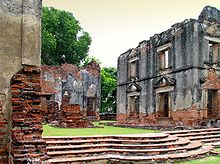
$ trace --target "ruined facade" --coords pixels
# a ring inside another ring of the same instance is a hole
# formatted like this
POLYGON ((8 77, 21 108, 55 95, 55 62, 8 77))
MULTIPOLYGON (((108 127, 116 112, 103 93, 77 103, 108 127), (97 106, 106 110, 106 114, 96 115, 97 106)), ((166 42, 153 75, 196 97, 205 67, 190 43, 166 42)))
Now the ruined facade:
POLYGON ((33 162, 32 159, 37 162, 43 160, 45 152, 45 143, 42 139, 41 135, 42 131, 41 118, 41 111, 39 101, 41 91, 40 80, 35 79, 40 77, 40 71, 38 67, 41 63, 40 58, 41 36, 41 9, 42 5, 41 0, 30 0, 26 1, 16 0, 13 1, 9 0, 2 0, 0 3, 0 32, 0 81, 0 163, 8 163, 9 161, 12 163, 22 163, 33 162))
MULTIPOLYGON (((42 66, 42 79, 45 84, 50 87, 55 91, 52 95, 48 95, 47 102, 48 104, 52 102, 56 104, 58 111, 60 116, 58 117, 61 125, 69 127, 88 127, 89 124, 85 122, 86 118, 88 120, 99 120, 99 115, 101 87, 100 74, 100 67, 95 61, 91 61, 85 68, 80 68, 74 65, 70 64, 64 64, 61 66, 42 66), (84 123, 78 126, 77 124, 81 124, 79 123, 84 119, 84 123), (71 114, 71 118, 65 119, 67 115, 69 118, 71 114), (66 123, 67 119, 68 121, 73 123, 66 123)), ((48 111, 52 110, 49 106, 48 111)), ((49 92, 48 90, 44 92, 49 92)))
POLYGON ((192 19, 186 20, 180 23, 176 23, 169 29, 159 34, 156 34, 148 40, 140 42, 138 47, 131 49, 119 56, 118 61, 118 79, 117 102, 117 119, 120 124, 139 124, 172 126, 183 125, 189 125, 191 126, 198 125, 209 120, 218 120, 220 117, 220 81, 219 77, 220 47, 220 11, 213 7, 206 6, 201 13, 198 20, 192 19))

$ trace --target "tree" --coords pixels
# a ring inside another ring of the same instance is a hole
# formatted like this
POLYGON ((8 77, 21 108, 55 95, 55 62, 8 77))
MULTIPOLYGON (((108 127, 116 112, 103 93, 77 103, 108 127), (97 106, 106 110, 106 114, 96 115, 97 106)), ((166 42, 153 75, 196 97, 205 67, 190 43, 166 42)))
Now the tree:
POLYGON ((95 61, 96 63, 100 65, 101 63, 101 61, 95 57, 93 56, 88 56, 84 59, 85 60, 81 62, 80 67, 82 67, 82 68, 89 64, 90 62, 95 61))
POLYGON ((80 65, 81 61, 82 63, 88 55, 89 47, 91 43, 91 38, 88 33, 84 31, 80 26, 79 22, 74 17, 72 13, 66 11, 62 11, 51 7, 43 7, 42 12, 42 64, 53 65, 60 65, 66 62, 72 64, 80 65))
POLYGON ((100 112, 102 113, 111 112, 116 113, 116 101, 117 83, 117 72, 116 68, 110 67, 106 67, 101 69, 101 104, 101 108, 100 112))

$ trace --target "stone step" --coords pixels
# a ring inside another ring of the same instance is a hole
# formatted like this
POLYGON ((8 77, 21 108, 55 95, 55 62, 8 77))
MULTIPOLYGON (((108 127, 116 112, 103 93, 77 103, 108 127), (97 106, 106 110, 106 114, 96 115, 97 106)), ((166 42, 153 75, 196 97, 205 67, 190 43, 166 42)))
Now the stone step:
POLYGON ((47 149, 49 151, 55 151, 65 149, 65 150, 72 149, 85 149, 104 148, 127 148, 134 149, 132 148, 138 149, 142 149, 159 148, 170 148, 175 147, 184 146, 188 144, 189 144, 190 140, 186 139, 179 139, 178 141, 165 143, 161 144, 162 143, 156 144, 96 144, 78 145, 73 145, 55 146, 48 146, 47 149))
POLYGON ((173 131, 164 131, 163 133, 167 134, 176 135, 177 133, 177 135, 181 134, 194 133, 194 132, 197 133, 201 132, 216 131, 220 131, 220 128, 209 128, 205 129, 199 129, 187 130, 173 131))
POLYGON ((177 153, 158 155, 144 156, 128 155, 130 156, 112 154, 110 153, 105 155, 101 155, 82 157, 76 157, 72 158, 68 157, 62 158, 57 158, 49 159, 48 162, 51 163, 68 163, 77 162, 75 163, 83 162, 87 162, 91 163, 95 161, 96 162, 100 161, 101 160, 108 160, 104 162, 101 163, 107 163, 108 161, 115 160, 119 163, 139 162, 145 163, 155 161, 153 162, 160 161, 164 161, 169 159, 174 160, 176 160, 186 158, 198 158, 199 156, 203 156, 210 152, 212 150, 212 146, 208 145, 210 146, 204 146, 199 149, 187 152, 181 153, 177 153))
POLYGON ((220 142, 215 142, 210 145, 214 146, 216 148, 220 148, 220 142))
POLYGON ((127 135, 104 135, 88 136, 55 136, 43 137, 44 140, 49 141, 56 140, 54 141, 61 140, 72 140, 70 141, 77 140, 87 140, 104 139, 118 139, 129 140, 131 139, 136 140, 145 139, 143 140, 157 139, 161 139, 165 138, 169 136, 169 134, 157 133, 149 133, 147 134, 137 134, 131 135, 133 134, 127 135))
POLYGON ((220 139, 220 132, 219 134, 213 135, 197 136, 189 137, 189 139, 193 141, 196 140, 200 140, 213 139, 215 138, 216 140, 216 138, 219 139, 220 139))
POLYGON ((206 132, 202 132, 194 133, 196 132, 184 134, 175 134, 176 136, 181 137, 187 137, 200 136, 204 136, 211 135, 220 134, 220 131, 210 131, 206 132))
POLYGON ((56 145, 73 144, 78 144, 95 143, 122 143, 141 144, 145 144, 162 143, 173 142, 178 140, 178 137, 174 136, 169 136, 171 137, 160 139, 148 139, 144 140, 140 139, 132 140, 134 139, 128 140, 126 137, 126 140, 120 139, 113 139, 109 138, 103 139, 98 139, 82 140, 58 140, 54 141, 49 140, 48 142, 46 139, 46 144, 49 145, 56 145))
POLYGON ((133 154, 138 155, 152 155, 165 154, 174 152, 178 152, 191 150, 195 150, 201 147, 202 147, 202 143, 198 141, 192 141, 191 143, 185 146, 173 148, 166 148, 148 149, 121 149, 109 148, 93 149, 75 150, 63 151, 59 151, 47 152, 47 155, 51 157, 58 156, 60 157, 65 156, 75 156, 73 157, 81 156, 79 157, 85 156, 97 154, 101 154, 99 153, 105 154, 109 153, 116 154, 125 154, 129 155, 133 154))
POLYGON ((203 143, 207 143, 220 142, 220 138, 213 138, 209 139, 203 139, 198 141, 201 141, 203 143))

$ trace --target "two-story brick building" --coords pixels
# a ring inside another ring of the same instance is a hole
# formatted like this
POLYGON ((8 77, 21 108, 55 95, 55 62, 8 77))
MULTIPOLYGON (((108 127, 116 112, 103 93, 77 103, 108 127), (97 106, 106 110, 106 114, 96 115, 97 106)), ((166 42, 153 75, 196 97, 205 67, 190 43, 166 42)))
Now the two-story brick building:
POLYGON ((195 125, 208 120, 212 119, 216 120, 220 118, 220 81, 219 77, 220 65, 220 50, 219 46, 220 42, 220 11, 214 7, 206 6, 202 11, 198 19, 188 19, 180 23, 176 23, 169 29, 159 34, 156 34, 148 40, 141 41, 136 48, 130 49, 118 57, 118 79, 117 102, 117 119, 120 124, 147 124, 156 125, 160 124, 165 125, 195 125))

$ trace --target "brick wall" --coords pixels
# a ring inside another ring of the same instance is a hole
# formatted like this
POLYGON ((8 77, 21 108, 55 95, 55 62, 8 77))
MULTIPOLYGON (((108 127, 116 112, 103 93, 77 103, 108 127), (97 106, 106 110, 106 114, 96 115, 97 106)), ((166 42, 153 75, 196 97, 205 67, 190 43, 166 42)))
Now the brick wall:
MULTIPOLYGON (((216 90, 220 90, 220 81, 219 76, 216 71, 215 68, 211 67, 210 67, 207 74, 208 74, 204 80, 204 85, 203 83, 202 88, 207 92, 209 90, 213 90, 211 89, 216 90)), ((212 112, 212 116, 210 117, 219 118, 220 118, 220 92, 218 91, 217 94, 217 98, 214 103, 216 104, 215 108, 212 112)), ((208 117, 208 115, 207 110, 208 112, 207 106, 205 106, 204 109, 204 117, 208 117)))
POLYGON ((59 117, 61 117, 61 113, 60 112, 58 103, 54 101, 47 101, 47 111, 45 112, 44 119, 45 117, 44 121, 47 123, 57 125, 59 122, 61 118, 59 117))
POLYGON ((93 61, 89 63, 85 68, 88 72, 92 74, 92 75, 97 77, 100 76, 100 68, 99 64, 98 64, 94 61, 93 61))
POLYGON ((4 98, 2 97, 5 97, 0 95, 0 163, 7 163, 8 147, 5 136, 6 132, 6 126, 8 123, 5 119, 3 113, 3 106, 4 98))
POLYGON ((80 128, 93 127, 93 126, 87 119, 85 114, 80 110, 80 106, 79 105, 69 104, 63 104, 62 106, 61 113, 61 117, 59 126, 63 127, 74 128, 80 128))
POLYGON ((30 66, 24 65, 22 70, 21 70, 16 74, 13 77, 11 81, 12 99, 11 97, 12 105, 12 118, 11 141, 11 151, 12 159, 14 163, 28 163, 39 162, 45 159, 46 150, 46 146, 45 142, 42 138, 42 120, 41 97, 41 86, 40 82, 41 76, 40 78, 41 73, 39 68, 35 66, 30 66))
MULTIPOLYGON (((69 104, 71 106, 76 105, 80 106, 81 113, 87 113, 88 115, 87 119, 92 120, 99 120, 99 112, 101 92, 100 70, 100 66, 94 60, 87 65, 83 68, 80 68, 75 65, 71 64, 64 64, 61 66, 45 66, 47 65, 42 66, 42 80, 44 84, 43 90, 46 94, 46 90, 48 87, 52 88, 50 93, 55 90, 51 95, 53 95, 51 99, 52 100, 58 103, 59 107, 69 104), (90 98, 94 99, 94 109, 90 110, 88 107, 88 99, 90 98), (67 97, 64 96, 64 94, 68 94, 68 99, 66 100, 67 97)), ((56 118, 61 118, 60 116, 56 118)))

